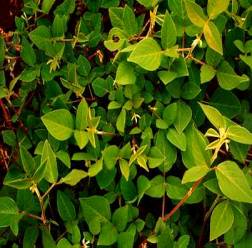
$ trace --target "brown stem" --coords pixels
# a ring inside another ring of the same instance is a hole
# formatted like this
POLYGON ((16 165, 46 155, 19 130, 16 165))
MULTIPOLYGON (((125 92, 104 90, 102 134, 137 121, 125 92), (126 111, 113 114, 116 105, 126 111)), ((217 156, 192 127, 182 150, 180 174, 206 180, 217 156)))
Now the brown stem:
POLYGON ((179 208, 183 205, 196 189, 199 185, 201 182, 203 178, 198 179, 200 180, 195 181, 191 188, 189 190, 186 194, 174 208, 167 214, 161 219, 165 222, 172 217, 179 208))
POLYGON ((10 128, 12 128, 12 124, 10 115, 3 102, 1 98, 0 100, 0 106, 2 110, 3 116, 5 122, 7 127, 10 128))
POLYGON ((39 216, 28 213, 25 211, 20 211, 20 214, 23 214, 28 217, 31 218, 41 221, 42 221, 42 218, 39 216))
POLYGON ((204 217, 203 223, 202 225, 200 234, 198 242, 198 248, 203 247, 203 243, 202 245, 204 238, 204 233, 207 222, 213 210, 218 203, 220 199, 220 197, 218 194, 216 198, 207 212, 204 217))

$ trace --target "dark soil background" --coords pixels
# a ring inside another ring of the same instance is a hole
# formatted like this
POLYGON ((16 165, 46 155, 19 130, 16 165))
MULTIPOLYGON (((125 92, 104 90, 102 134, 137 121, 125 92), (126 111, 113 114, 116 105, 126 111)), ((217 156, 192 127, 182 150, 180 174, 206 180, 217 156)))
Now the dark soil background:
POLYGON ((0 26, 4 31, 8 31, 13 28, 14 24, 15 16, 20 15, 21 7, 22 9, 23 1, 21 0, 0 0, 0 26))

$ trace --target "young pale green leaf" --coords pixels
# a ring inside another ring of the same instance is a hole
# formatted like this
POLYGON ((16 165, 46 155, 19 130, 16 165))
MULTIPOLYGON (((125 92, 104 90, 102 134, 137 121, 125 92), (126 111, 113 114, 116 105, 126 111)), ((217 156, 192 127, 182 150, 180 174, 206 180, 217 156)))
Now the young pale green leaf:
POLYGON ((200 72, 200 76, 201 82, 202 84, 208 82, 212 80, 216 74, 216 70, 211 66, 207 64, 203 64, 205 65, 202 65, 200 72))
POLYGON ((222 38, 220 33, 218 29, 214 23, 210 21, 207 21, 204 26, 203 33, 204 31, 204 36, 206 40, 206 41, 210 48, 211 48, 220 54, 223 55, 222 38))
POLYGON ((241 126, 237 125, 232 125, 228 127, 227 132, 227 137, 232 140, 243 144, 247 144, 251 145, 252 143, 252 133, 247 130, 247 129, 241 126))
POLYGON ((130 156, 129 166, 132 165, 135 160, 142 154, 143 154, 143 153, 147 147, 147 145, 143 145, 145 146, 141 146, 134 154, 132 154, 131 158, 130 156))
POLYGON ((227 10, 228 6, 229 6, 230 0, 220 0, 222 1, 216 0, 208 0, 207 8, 208 16, 212 19, 214 18, 223 12, 227 10))
POLYGON ((225 120, 224 118, 219 111, 215 108, 211 106, 205 104, 199 103, 200 106, 207 118, 212 124, 215 128, 219 129, 220 128, 225 128, 226 126, 225 120))
POLYGON ((167 139, 175 146, 182 151, 185 151, 186 149, 186 137, 184 133, 179 133, 176 129, 172 128, 169 128, 169 129, 167 133, 167 139))
POLYGON ((222 235, 228 231, 232 226, 234 219, 234 215, 229 201, 227 200, 225 200, 217 205, 214 209, 211 216, 210 221, 210 241, 214 240, 222 235))
POLYGON ((54 153, 50 144, 47 139, 44 143, 44 144, 41 157, 41 164, 46 163, 46 167, 45 178, 48 182, 53 183, 54 183, 57 181, 58 177, 58 171, 56 157, 55 153, 54 153))
POLYGON ((43 0, 42 5, 42 10, 44 13, 48 13, 52 7, 55 1, 56 0, 43 0))
POLYGON ((120 84, 118 85, 123 85, 134 84, 136 80, 136 77, 133 66, 129 63, 125 61, 124 61, 120 63, 117 69, 116 76, 116 83, 120 84))
POLYGON ((187 14, 191 22, 195 25, 199 27, 203 27, 205 24, 207 20, 207 18, 204 13, 202 8, 197 4, 194 2, 190 0, 185 0, 185 6, 187 14))
POLYGON ((187 126, 191 120, 192 116, 192 111, 190 107, 188 105, 181 101, 178 101, 177 104, 177 114, 174 123, 173 123, 175 127, 178 132, 178 133, 182 133, 183 131, 187 126))
POLYGON ((33 177, 32 175, 32 179, 35 183, 39 183, 45 176, 47 169, 47 161, 43 161, 45 162, 41 163, 34 173, 33 177))
POLYGON ((23 167, 28 176, 30 176, 34 173, 35 167, 35 163, 34 159, 24 146, 20 146, 20 155, 23 167))
POLYGON ((204 166, 195 166, 187 170, 184 175, 182 181, 183 185, 185 183, 191 182, 194 182, 205 176, 210 170, 209 167, 202 165, 204 166))
POLYGON ((76 130, 74 130, 74 136, 77 144, 81 150, 86 146, 89 140, 88 135, 88 133, 84 131, 76 130))
POLYGON ((137 64, 146 70, 150 71, 154 71, 159 68, 161 62, 161 58, 162 52, 160 47, 158 43, 152 38, 145 38, 137 44, 135 48, 130 55, 128 59, 128 61, 132 62, 137 64))
POLYGON ((87 122, 89 111, 88 105, 85 99, 82 99, 82 100, 78 106, 76 116, 76 129, 84 131, 86 128, 88 124, 87 122))
POLYGON ((128 181, 130 173, 130 168, 128 163, 129 162, 124 159, 120 159, 119 162, 119 166, 122 174, 126 180, 127 181, 128 181))
MULTIPOLYGON (((97 175, 98 173, 102 171, 103 167, 103 160, 101 159, 97 161, 95 161, 97 162, 93 164, 89 167, 88 174, 89 177, 93 177, 97 175)), ((114 167, 110 168, 113 169, 113 168, 114 167)))
POLYGON ((57 191, 57 206, 58 212, 60 216, 63 221, 71 221, 75 219, 76 217, 76 213, 75 208, 70 198, 62 191, 57 191))
POLYGON ((72 136, 73 132, 74 124, 73 118, 71 114, 68 110, 64 109, 59 109, 50 112, 41 117, 43 123, 46 127, 49 133, 55 138, 61 141, 67 140, 68 139, 72 136))
POLYGON ((219 164, 216 168, 216 174, 218 181, 219 186, 224 195, 231 199, 232 200, 242 202, 252 203, 252 191, 248 182, 243 172, 235 162, 230 161, 226 161, 219 164))
POLYGON ((60 180, 60 183, 64 183, 70 185, 70 186, 74 186, 78 183, 83 179, 87 177, 88 177, 88 173, 82 170, 77 169, 73 169, 73 170, 64 177, 63 176, 60 180))
POLYGON ((117 130, 122 133, 124 133, 126 118, 126 110, 123 108, 120 113, 117 119, 116 124, 117 130))
POLYGON ((24 36, 22 39, 22 49, 20 53, 21 57, 24 61, 26 63, 30 66, 34 66, 36 62, 36 55, 34 51, 34 50, 31 45, 24 36))
POLYGON ((164 17, 164 21, 162 25, 161 32, 161 42, 163 49, 171 48, 172 47, 176 44, 177 38, 177 34, 176 27, 171 16, 167 10, 164 17))
POLYGON ((234 69, 230 66, 228 62, 224 61, 220 64, 220 65, 217 70, 217 79, 221 87, 226 90, 231 90, 237 87, 241 84, 249 81, 249 79, 247 75, 244 75, 240 76, 235 73, 234 69))
POLYGON ((18 218, 19 212, 18 208, 15 201, 12 198, 8 197, 0 197, 0 226, 1 228, 10 226, 15 219, 18 218))
POLYGON ((107 169, 111 169, 114 168, 115 165, 117 161, 119 152, 119 148, 115 145, 111 145, 111 146, 106 147, 103 152, 103 156, 104 162, 107 168, 107 169))

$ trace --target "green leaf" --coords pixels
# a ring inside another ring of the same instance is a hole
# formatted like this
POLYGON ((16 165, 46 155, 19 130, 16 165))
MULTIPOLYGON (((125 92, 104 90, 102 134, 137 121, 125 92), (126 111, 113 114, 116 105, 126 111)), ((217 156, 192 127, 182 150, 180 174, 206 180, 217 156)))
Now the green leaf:
POLYGON ((216 174, 218 181, 219 186, 221 190, 224 194, 226 196, 232 200, 242 202, 252 203, 252 191, 246 178, 243 172, 235 162, 229 161, 225 161, 218 165, 216 169, 216 174))
POLYGON ((42 237, 42 241, 43 247, 57 248, 56 247, 56 243, 53 238, 48 228, 43 226, 42 228, 41 226, 42 237))
POLYGON ((73 118, 71 114, 68 110, 64 109, 59 109, 50 112, 41 117, 41 118, 49 133, 55 138, 61 141, 67 140, 68 139, 72 136, 73 132, 74 124, 73 118))
POLYGON ((252 68, 252 56, 250 56, 240 55, 241 60, 250 67, 251 70, 252 68))
POLYGON ((216 71, 211 65, 205 64, 203 65, 202 65, 200 73, 200 77, 201 81, 202 84, 208 82, 212 80, 216 74, 216 71))
POLYGON ((52 27, 52 33, 54 37, 64 37, 64 33, 65 33, 67 29, 67 25, 68 17, 65 15, 56 15, 53 22, 52 27))
POLYGON ((189 0, 185 0, 185 6, 187 14, 191 22, 195 25, 199 27, 203 27, 205 24, 207 20, 207 18, 204 13, 202 8, 197 4, 194 2, 189 0))
MULTIPOLYGON (((185 184, 181 184, 181 182, 180 178, 173 176, 168 176, 166 180, 166 191, 169 198, 172 199, 177 200, 181 200, 187 194, 190 189, 192 185, 191 183, 185 184)), ((186 203, 192 203, 190 204, 201 202, 204 196, 203 186, 198 186, 191 196, 187 199, 186 203)))
POLYGON ((76 217, 76 213, 75 208, 70 198, 62 191, 57 191, 57 206, 58 212, 60 216, 63 221, 71 221, 75 219, 76 217))
POLYGON ((128 232, 120 232, 118 235, 117 243, 118 247, 119 248, 126 248, 133 247, 134 245, 134 236, 135 236, 134 232, 126 231, 128 232))
POLYGON ((227 132, 227 137, 232 140, 243 144, 252 144, 252 133, 250 132, 245 128, 238 125, 232 125, 228 127, 227 132))
POLYGON ((241 239, 244 235, 246 233, 248 224, 247 222, 247 218, 242 209, 242 206, 234 204, 232 204, 232 208, 234 216, 234 221, 232 226, 229 230, 229 231, 225 233, 224 239, 227 244, 237 244, 241 239))
POLYGON ((119 85, 123 85, 134 84, 136 80, 136 77, 133 66, 129 63, 125 61, 124 61, 120 63, 117 69, 116 76, 116 81, 119 85))
POLYGON ((118 234, 116 229, 113 224, 112 224, 109 222, 102 225, 101 230, 98 241, 97 245, 100 246, 110 246, 116 242, 117 240, 117 236, 118 234))
POLYGON ((165 189, 166 185, 165 180, 162 176, 158 175, 159 176, 156 176, 150 180, 150 186, 145 192, 145 194, 151 197, 156 198, 161 198, 165 193, 165 189))
POLYGON ((22 49, 20 53, 21 57, 24 61, 26 63, 30 66, 34 66, 36 63, 36 55, 31 45, 24 36, 23 38, 22 36, 22 49))
POLYGON ((221 114, 218 110, 213 107, 210 106, 205 104, 199 103, 199 104, 202 109, 204 113, 208 119, 212 124, 215 128, 219 129, 220 128, 225 128, 226 125, 224 117, 221 114))
POLYGON ((151 184, 147 177, 146 177, 142 175, 138 177, 137 181, 138 197, 138 205, 140 201, 145 193, 151 186, 151 184))
POLYGON ((147 8, 150 8, 155 6, 158 2, 158 0, 137 0, 137 2, 138 2, 147 8))
POLYGON ((213 107, 217 108, 222 114, 231 119, 241 113, 241 106, 240 102, 238 98, 235 94, 230 91, 223 90, 220 88, 218 88, 214 93, 212 97, 210 102, 213 107))
POLYGON ((190 240, 190 236, 188 235, 182 235, 184 236, 180 236, 177 242, 177 248, 187 248, 189 246, 190 240))
POLYGON ((204 36, 209 47, 211 48, 220 54, 223 55, 222 38, 220 33, 218 29, 214 23, 210 21, 207 21, 204 26, 203 33, 204 31, 204 36))
POLYGON ((88 124, 87 122, 89 110, 88 105, 85 99, 82 99, 82 100, 78 106, 76 116, 76 129, 81 130, 85 130, 88 124))
POLYGON ((172 230, 167 225, 166 227, 165 225, 164 230, 162 230, 162 233, 158 236, 157 247, 157 248, 161 248, 174 247, 174 243, 172 235, 172 230))
POLYGON ((88 173, 82 170, 77 169, 73 169, 70 173, 68 173, 65 177, 61 178, 60 183, 64 183, 69 185, 74 186, 78 183, 83 179, 87 177, 88 175, 88 173))
POLYGON ((164 17, 164 21, 161 30, 161 42, 163 49, 171 48, 172 47, 176 44, 177 38, 177 34, 176 27, 171 16, 167 10, 164 17))
POLYGON ((39 235, 39 231, 36 227, 35 229, 34 226, 30 226, 25 229, 23 241, 23 248, 31 248, 35 247, 36 242, 39 235))
POLYGON ((100 231, 100 224, 103 223, 108 223, 111 218, 111 213, 109 203, 107 199, 105 197, 101 196, 90 196, 92 197, 80 198, 80 203, 83 217, 88 225, 88 226, 92 228, 92 224, 93 226, 95 221, 97 230, 96 229, 94 234, 98 234, 100 231))
POLYGON ((53 183, 54 183, 57 181, 58 177, 58 170, 57 165, 56 156, 51 147, 51 146, 47 139, 44 143, 44 144, 41 157, 41 164, 46 163, 46 167, 45 178, 48 182, 53 183))
POLYGON ((145 38, 137 44, 135 48, 130 55, 128 59, 128 61, 132 62, 137 64, 143 68, 149 71, 153 71, 159 68, 161 61, 161 56, 162 52, 160 47, 158 43, 152 38, 145 38))
POLYGON ((127 205, 123 207, 121 207, 116 209, 112 216, 112 222, 115 226, 118 231, 120 232, 124 231, 127 225, 128 221, 128 207, 127 205))
POLYGON ((198 180, 203 177, 210 171, 208 167, 203 165, 204 166, 195 166, 187 170, 184 175, 182 180, 182 184, 190 182, 194 182, 198 180))
POLYGON ((29 152, 28 152, 24 146, 20 146, 20 155, 23 167, 28 176, 30 176, 34 173, 35 167, 35 162, 33 158, 29 152))
POLYGON ((108 169, 110 169, 114 168, 115 165, 117 161, 119 152, 119 148, 117 146, 113 145, 106 147, 103 152, 103 157, 105 164, 108 169))
POLYGON ((204 166, 209 167, 211 163, 211 154, 209 150, 205 150, 208 143, 206 139, 201 132, 197 129, 196 129, 194 125, 190 125, 185 131, 185 133, 187 140, 187 144, 186 151, 182 153, 182 159, 184 164, 187 168, 191 168, 195 166, 204 166))
POLYGON ((184 133, 178 133, 178 131, 176 129, 172 128, 170 128, 167 133, 167 139, 175 146, 182 151, 185 151, 186 149, 186 137, 184 133))
POLYGON ((248 76, 244 74, 245 75, 240 76, 236 74, 233 68, 225 61, 221 63, 221 64, 218 68, 217 73, 217 77, 219 84, 223 89, 227 90, 231 90, 237 87, 241 84, 249 81, 249 80, 248 76))
POLYGON ((123 108, 120 113, 117 119, 116 124, 117 130, 122 133, 124 133, 126 118, 126 110, 123 108))
POLYGON ((211 216, 210 221, 210 241, 211 241, 219 237, 223 234, 227 232, 231 227, 233 223, 234 219, 234 215, 232 209, 228 200, 227 200, 218 204, 214 209, 211 216))
POLYGON ((95 93, 98 97, 102 97, 108 93, 112 90, 113 82, 114 81, 109 80, 109 78, 106 79, 106 80, 102 78, 99 77, 97 78, 92 82, 92 86, 95 93))
POLYGON ((74 136, 77 144, 81 150, 86 146, 89 140, 88 135, 88 133, 84 131, 76 130, 74 130, 74 136))
POLYGON ((19 211, 17 206, 15 202, 12 198, 8 197, 0 197, 0 226, 1 228, 10 226, 15 220, 19 218, 19 211))
POLYGON ((181 101, 178 101, 177 104, 177 113, 176 118, 173 124, 178 132, 178 133, 182 133, 183 131, 187 126, 191 120, 192 116, 192 111, 190 107, 188 105, 181 101))
POLYGON ((229 6, 230 0, 221 0, 223 1, 215 0, 208 0, 207 8, 208 16, 212 19, 214 18, 223 12, 227 10, 228 6, 229 6))
POLYGON ((168 126, 172 125, 174 122, 176 118, 177 114, 178 104, 176 103, 171 103, 173 104, 169 104, 163 111, 163 118, 166 122, 168 126))
POLYGON ((52 44, 50 40, 51 39, 51 35, 50 31, 48 27, 43 25, 41 25, 39 26, 31 32, 29 33, 29 37, 32 42, 40 49, 46 51, 52 46, 52 44))
POLYGON ((56 0, 43 0, 42 5, 42 11, 46 13, 50 13, 49 12, 53 5, 55 1, 56 0))

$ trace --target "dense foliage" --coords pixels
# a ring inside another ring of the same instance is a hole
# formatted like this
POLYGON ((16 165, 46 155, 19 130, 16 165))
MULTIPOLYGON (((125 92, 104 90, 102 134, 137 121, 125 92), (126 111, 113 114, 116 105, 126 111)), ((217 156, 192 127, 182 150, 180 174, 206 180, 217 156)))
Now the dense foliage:
POLYGON ((48 248, 109 247, 129 248, 134 247, 182 248, 191 247, 252 247, 251 219, 252 209, 251 145, 252 141, 251 87, 252 65, 252 0, 246 0, 77 0, 24 0, 22 15, 15 17, 15 29, 10 31, 2 29, 0 37, 0 128, 1 132, 0 155, 1 186, 0 191, 0 247, 48 248))

